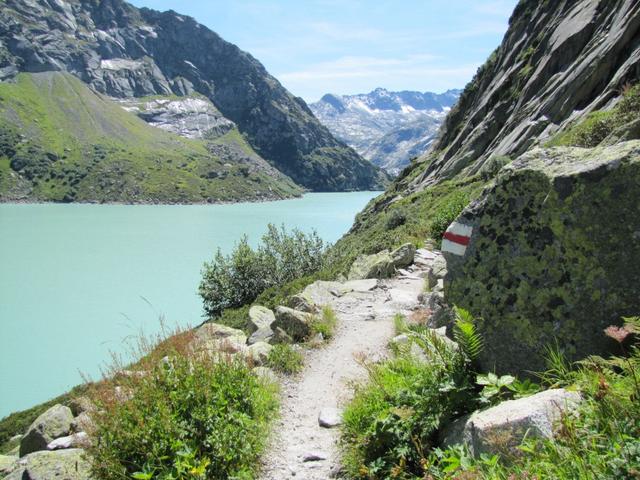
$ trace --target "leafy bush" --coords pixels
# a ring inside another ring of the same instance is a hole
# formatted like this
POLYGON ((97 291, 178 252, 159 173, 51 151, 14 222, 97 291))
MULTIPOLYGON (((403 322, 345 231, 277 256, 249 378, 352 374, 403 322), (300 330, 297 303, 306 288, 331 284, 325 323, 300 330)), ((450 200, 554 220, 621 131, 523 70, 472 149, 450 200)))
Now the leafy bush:
POLYGON ((295 229, 290 233, 286 232, 284 226, 278 228, 270 224, 267 232, 262 238, 262 244, 255 250, 249 245, 247 237, 243 237, 230 255, 223 255, 219 249, 212 262, 205 263, 202 273, 203 277, 199 287, 199 293, 203 300, 205 312, 212 317, 219 316, 225 309, 241 307, 255 300, 259 294, 271 287, 279 286, 293 280, 313 273, 321 267, 326 246, 316 232, 308 234, 295 229))
POLYGON ((449 225, 457 218, 469 202, 469 196, 464 192, 455 192, 449 195, 445 203, 440 206, 435 212, 429 226, 429 232, 432 238, 437 240, 441 239, 449 225))
POLYGON ((275 344, 269 354, 267 361, 267 366, 279 372, 287 374, 294 374, 300 372, 304 365, 304 358, 301 352, 297 350, 289 344, 275 344))
POLYGON ((394 210, 387 216, 386 225, 387 230, 392 230, 400 226, 405 224, 407 219, 405 212, 398 210, 394 210))
POLYGON ((104 389, 97 401, 99 412, 96 417, 95 440, 89 452, 93 458, 93 472, 97 478, 108 479, 134 478, 141 479, 161 478, 166 479, 251 478, 267 439, 268 422, 277 410, 277 396, 275 387, 260 380, 253 375, 245 363, 238 361, 211 362, 208 358, 188 358, 184 356, 173 356, 169 362, 158 362, 145 376, 132 376, 121 385, 122 391, 131 392, 131 398, 124 401, 118 400, 111 389, 104 389))
MULTIPOLYGON (((396 357, 378 364, 367 364, 368 383, 357 387, 353 399, 344 411, 342 437, 345 466, 349 475, 354 478, 382 479, 391 478, 422 478, 426 460, 437 445, 437 433, 443 424, 474 409, 478 405, 477 392, 470 359, 463 349, 453 349, 437 335, 424 328, 417 327, 412 330, 405 330, 415 344, 422 348, 428 360, 420 360, 406 351, 400 351, 396 357)), ((403 321, 398 317, 397 328, 403 329, 403 321)))
POLYGON ((489 158, 483 166, 480 171, 481 178, 485 181, 487 181, 493 178, 498 174, 501 169, 512 161, 510 157, 501 155, 497 155, 489 158))

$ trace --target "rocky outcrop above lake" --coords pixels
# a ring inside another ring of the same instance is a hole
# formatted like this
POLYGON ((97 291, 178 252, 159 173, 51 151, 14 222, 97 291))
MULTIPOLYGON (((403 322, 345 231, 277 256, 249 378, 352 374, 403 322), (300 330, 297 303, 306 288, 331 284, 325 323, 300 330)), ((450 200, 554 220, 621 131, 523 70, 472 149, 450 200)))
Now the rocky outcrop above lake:
POLYGON ((609 108, 618 101, 626 85, 636 83, 640 77, 640 4, 634 0, 604 2, 599 0, 562 0, 550 2, 524 0, 519 2, 511 18, 509 28, 502 43, 480 69, 461 95, 460 100, 445 121, 438 140, 422 161, 421 172, 410 182, 410 189, 414 191, 455 176, 470 176, 479 172, 492 157, 503 155, 516 157, 594 111, 609 108))
POLYGON ((293 96, 254 58, 193 19, 171 11, 162 13, 144 8, 138 9, 121 0, 90 1, 40 0, 6 0, 0 13, 0 79, 10 79, 20 72, 66 71, 76 76, 96 91, 116 98, 134 98, 158 95, 190 96, 197 93, 209 99, 227 120, 234 122, 258 154, 299 184, 309 189, 324 191, 376 189, 385 185, 386 176, 349 147, 337 140, 318 122, 302 99, 293 96))
POLYGON ((640 141, 630 141, 611 146, 591 149, 575 148, 534 149, 503 169, 492 186, 455 221, 445 235, 443 246, 448 272, 445 281, 446 301, 474 312, 486 346, 482 358, 483 367, 488 370, 495 368, 500 372, 538 371, 544 369, 544 348, 556 342, 570 359, 580 359, 591 354, 603 354, 614 345, 603 333, 610 324, 619 324, 621 317, 636 315, 640 310, 640 220, 638 213, 640 200, 640 141))

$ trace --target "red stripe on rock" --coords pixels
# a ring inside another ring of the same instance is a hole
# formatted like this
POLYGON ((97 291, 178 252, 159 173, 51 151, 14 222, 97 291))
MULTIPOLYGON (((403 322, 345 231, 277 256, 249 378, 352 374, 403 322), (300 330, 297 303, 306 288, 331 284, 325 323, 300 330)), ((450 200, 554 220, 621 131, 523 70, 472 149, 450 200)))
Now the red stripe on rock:
POLYGON ((443 236, 443 238, 452 242, 466 246, 468 245, 470 241, 470 237, 455 234, 451 232, 445 232, 443 236))

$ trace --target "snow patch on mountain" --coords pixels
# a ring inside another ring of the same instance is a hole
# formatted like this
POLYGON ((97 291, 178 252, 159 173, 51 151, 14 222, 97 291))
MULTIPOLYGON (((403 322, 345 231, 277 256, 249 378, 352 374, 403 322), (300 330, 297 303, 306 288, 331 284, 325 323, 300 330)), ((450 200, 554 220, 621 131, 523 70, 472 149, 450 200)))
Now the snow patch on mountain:
POLYGON ((449 90, 441 94, 409 91, 391 92, 382 88, 378 88, 367 94, 347 95, 325 94, 320 101, 310 104, 310 108, 318 119, 336 136, 355 149, 366 158, 391 173, 396 174, 409 163, 410 159, 425 152, 433 141, 443 120, 460 95, 461 90, 449 90))

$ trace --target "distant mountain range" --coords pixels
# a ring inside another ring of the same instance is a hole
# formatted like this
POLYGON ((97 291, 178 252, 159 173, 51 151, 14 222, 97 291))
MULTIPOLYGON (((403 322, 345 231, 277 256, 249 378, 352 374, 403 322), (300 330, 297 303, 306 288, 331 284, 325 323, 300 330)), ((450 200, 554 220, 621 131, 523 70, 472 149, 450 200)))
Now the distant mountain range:
POLYGON ((456 89, 449 90, 441 94, 410 91, 392 92, 382 88, 378 88, 367 94, 341 95, 326 94, 317 102, 310 104, 310 108, 319 120, 337 137, 352 147, 367 159, 391 173, 396 174, 409 163, 410 159, 425 152, 433 141, 444 118, 450 109, 457 101, 461 91, 456 89))
POLYGON ((315 118, 303 100, 292 95, 256 59, 188 16, 135 7, 122 0, 2 0, 0 11, 0 200, 48 201, 147 202, 179 203, 277 199, 300 194, 303 190, 334 191, 381 189, 387 184, 387 175, 336 138, 315 118))

